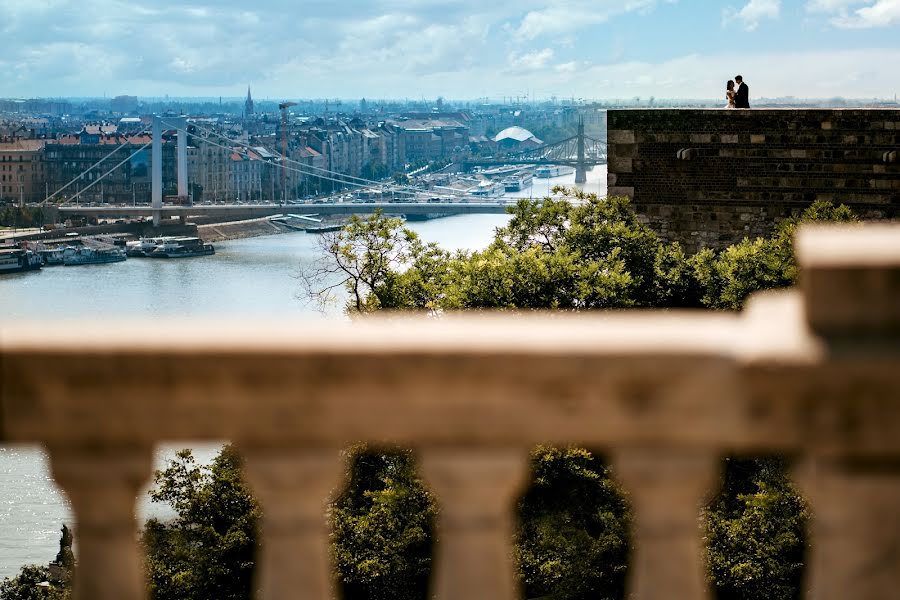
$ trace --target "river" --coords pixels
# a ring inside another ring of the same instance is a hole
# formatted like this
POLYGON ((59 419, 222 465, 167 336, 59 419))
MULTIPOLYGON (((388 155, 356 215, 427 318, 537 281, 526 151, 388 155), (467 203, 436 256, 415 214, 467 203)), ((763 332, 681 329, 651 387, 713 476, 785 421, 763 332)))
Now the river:
MULTIPOLYGON (((124 318, 141 318, 199 316, 225 319, 281 316, 294 319, 343 319, 343 307, 335 304, 323 310, 301 299, 301 288, 296 276, 301 267, 321 257, 315 234, 293 233, 217 243, 216 256, 179 260, 130 259, 122 263, 76 267, 54 267, 35 272, 5 275, 0 278, 0 321, 124 318)), ((23 564, 45 564, 56 556, 61 523, 71 523, 70 508, 50 478, 44 452, 36 446, 0 446, 0 579, 14 575, 23 564)), ((447 249, 481 249, 491 241, 495 229, 509 221, 507 215, 463 215, 406 224, 426 242, 436 242, 447 249)), ((176 449, 190 445, 201 462, 209 462, 220 446, 216 444, 195 445, 188 442, 158 447, 155 466, 160 469, 176 449)), ((543 197, 554 185, 573 185, 574 174, 549 180, 539 179, 510 197, 543 197)), ((606 167, 597 167, 590 172, 584 190, 605 195, 606 167)), ((149 503, 147 493, 141 493, 138 510, 140 523, 149 515, 165 516, 165 510, 149 503)))

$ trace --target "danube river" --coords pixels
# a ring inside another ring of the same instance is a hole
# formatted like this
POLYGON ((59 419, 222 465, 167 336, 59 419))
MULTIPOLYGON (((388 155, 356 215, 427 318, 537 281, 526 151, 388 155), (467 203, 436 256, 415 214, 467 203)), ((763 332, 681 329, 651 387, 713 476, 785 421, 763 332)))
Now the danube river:
MULTIPOLYGON (((123 263, 77 267, 53 267, 37 272, 7 275, 0 278, 0 322, 79 319, 183 317, 229 318, 280 317, 295 319, 344 319, 342 305, 329 306, 323 311, 303 300, 296 274, 305 265, 320 257, 316 235, 293 233, 218 243, 216 256, 169 261, 132 258, 123 263)), ((0 579, 14 575, 22 564, 45 564, 56 556, 61 523, 71 523, 69 507, 50 479, 44 453, 36 447, 0 446, 0 579)), ((436 242, 448 249, 481 249, 491 241, 495 229, 507 223, 508 215, 463 215, 407 224, 427 242, 436 242)), ((553 185, 572 185, 574 174, 552 180, 534 179, 532 186, 516 193, 514 197, 544 196, 553 185)), ((605 194, 605 167, 597 167, 589 175, 585 190, 605 194)), ((139 503, 140 518, 165 514, 160 507, 150 505, 145 493, 139 503)), ((158 448, 157 467, 162 466, 181 444, 158 448)), ((207 463, 217 451, 218 445, 195 447, 196 455, 207 463)))

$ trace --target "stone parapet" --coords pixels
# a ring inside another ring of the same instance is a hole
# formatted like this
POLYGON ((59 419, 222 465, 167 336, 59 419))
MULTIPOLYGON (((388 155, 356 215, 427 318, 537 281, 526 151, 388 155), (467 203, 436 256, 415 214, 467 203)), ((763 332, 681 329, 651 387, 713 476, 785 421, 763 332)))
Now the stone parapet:
POLYGON ((703 247, 720 248, 741 240, 769 234, 780 220, 797 215, 814 201, 823 200, 849 205, 863 219, 890 219, 900 217, 900 165, 893 158, 900 147, 900 109, 755 109, 749 110, 641 109, 637 110, 611 110, 608 114, 609 193, 631 196, 635 210, 666 239, 680 242, 693 252, 703 247))

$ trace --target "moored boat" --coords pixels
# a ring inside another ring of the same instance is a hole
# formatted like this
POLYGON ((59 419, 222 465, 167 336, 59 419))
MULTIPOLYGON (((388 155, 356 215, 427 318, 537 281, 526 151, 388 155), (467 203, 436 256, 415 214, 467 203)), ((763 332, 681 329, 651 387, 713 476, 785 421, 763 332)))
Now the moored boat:
POLYGON ((55 248, 46 248, 40 251, 40 253, 46 266, 60 265, 64 265, 64 258, 65 248, 61 247, 55 248))
POLYGON ((564 165, 550 165, 538 167, 535 171, 534 176, 536 178, 550 178, 567 175, 573 173, 575 169, 573 167, 564 165))
POLYGON ((511 176, 505 177, 502 181, 502 183, 506 192, 512 192, 521 191, 521 189, 531 183, 533 177, 531 171, 523 171, 511 176))
POLYGON ((125 250, 127 256, 132 257, 147 257, 158 246, 169 240, 174 239, 173 236, 160 236, 156 237, 142 238, 140 240, 127 242, 125 250))
POLYGON ((99 248, 84 246, 71 246, 66 248, 63 257, 65 266, 72 266, 94 264, 104 264, 125 261, 127 257, 124 251, 118 247, 99 248))
POLYGON ((157 245, 151 252, 145 255, 154 258, 181 258, 213 255, 215 251, 212 244, 203 242, 200 238, 194 237, 174 237, 166 239, 163 243, 157 245))
POLYGON ((43 260, 40 254, 32 251, 18 248, 9 248, 7 249, 0 249, 0 274, 5 273, 13 273, 40 269, 43 265, 43 260))

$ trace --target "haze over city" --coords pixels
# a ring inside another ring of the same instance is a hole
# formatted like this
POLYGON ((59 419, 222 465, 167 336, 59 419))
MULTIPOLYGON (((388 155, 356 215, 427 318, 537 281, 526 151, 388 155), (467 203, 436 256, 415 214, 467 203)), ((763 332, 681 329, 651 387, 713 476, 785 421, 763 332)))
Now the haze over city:
POLYGON ((397 0, 326 2, 277 0, 255 4, 225 0, 220 1, 129 3, 118 0, 34 0, 0 0, 0 28, 4 41, 0 97, 116 96, 238 96, 251 83, 256 97, 348 97, 393 98, 444 97, 617 98, 719 98, 726 79, 743 72, 757 96, 893 98, 899 89, 895 66, 900 63, 900 0, 758 0, 706 3, 666 0, 477 1, 397 0))

